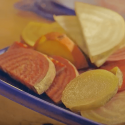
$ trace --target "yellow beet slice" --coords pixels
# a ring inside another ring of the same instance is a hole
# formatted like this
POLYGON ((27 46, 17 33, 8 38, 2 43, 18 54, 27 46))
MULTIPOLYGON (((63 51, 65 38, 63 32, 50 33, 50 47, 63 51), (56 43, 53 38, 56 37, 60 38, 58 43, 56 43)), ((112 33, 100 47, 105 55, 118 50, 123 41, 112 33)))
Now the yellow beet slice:
POLYGON ((119 80, 119 88, 121 88, 123 81, 123 75, 121 71, 118 67, 113 67, 115 68, 111 69, 111 71, 115 76, 116 74, 116 78, 117 76, 119 80))
POLYGON ((54 31, 56 32, 65 33, 65 32, 58 23, 54 22, 55 23, 46 23, 40 22, 42 23, 34 22, 30 22, 24 29, 21 35, 21 37, 24 42, 30 46, 34 46, 35 43, 41 36, 46 34, 50 32, 54 32, 54 31))
POLYGON ((74 44, 72 40, 71 40, 64 34, 56 32, 53 32, 49 33, 43 36, 38 40, 34 46, 34 49, 43 53, 51 56, 53 55, 60 56, 67 59, 68 60, 73 64, 75 65, 77 69, 85 68, 88 67, 88 64, 84 55, 78 47, 78 46, 74 44))
POLYGON ((100 124, 111 125, 124 125, 125 121, 125 91, 121 91, 123 92, 119 92, 112 97, 114 98, 112 98, 104 105, 98 108, 91 110, 81 111, 81 115, 84 117, 89 119, 100 123, 100 124), (122 123, 124 124, 121 124, 122 123))
POLYGON ((108 9, 97 6, 87 4, 79 2, 76 2, 75 7, 76 14, 78 18, 79 22, 81 26, 82 33, 85 40, 86 46, 88 51, 88 55, 90 58, 91 62, 95 64, 99 67, 100 66, 106 61, 107 57, 108 57, 119 48, 120 48, 121 44, 123 44, 125 36, 125 23, 123 17, 117 13, 108 9))
POLYGON ((112 73, 109 71, 101 69, 96 69, 98 70, 93 70, 85 72, 80 75, 71 81, 66 87, 63 93, 62 100, 65 106, 73 111, 80 111, 84 110, 93 109, 101 106, 105 104, 109 99, 115 95, 118 89, 119 82, 117 77, 112 73))

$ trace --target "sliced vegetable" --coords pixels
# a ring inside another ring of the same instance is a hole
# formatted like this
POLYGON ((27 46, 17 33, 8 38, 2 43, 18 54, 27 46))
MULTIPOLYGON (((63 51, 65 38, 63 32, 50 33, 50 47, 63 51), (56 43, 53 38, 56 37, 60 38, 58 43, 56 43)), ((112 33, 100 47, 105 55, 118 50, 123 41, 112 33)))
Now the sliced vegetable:
POLYGON ((125 47, 122 48, 117 51, 106 60, 108 61, 117 61, 124 60, 125 58, 125 47))
POLYGON ((91 110, 81 111, 81 114, 82 116, 92 120, 103 124, 110 125, 125 123, 125 91, 118 93, 108 102, 103 106, 96 109, 91 110))
POLYGON ((110 99, 115 95, 118 89, 118 86, 119 82, 117 77, 112 73, 106 70, 98 69, 96 70, 92 70, 85 72, 81 74, 70 82, 66 87, 63 93, 62 100, 65 106, 73 111, 78 111, 87 110, 99 107, 103 105, 110 99))
POLYGON ((67 59, 77 67, 77 69, 85 68, 88 67, 88 64, 86 59, 84 55, 78 47, 78 46, 74 44, 72 40, 71 40, 64 34, 56 32, 53 32, 49 33, 43 36, 38 40, 34 46, 34 49, 41 52, 46 54, 50 56, 55 55, 60 56, 67 59))
POLYGON ((89 56, 92 63, 99 67, 100 66, 106 61, 106 59, 118 49, 119 49, 122 44, 123 44, 125 35, 125 25, 123 17, 121 16, 117 13, 108 9, 97 6, 92 5, 79 2, 76 2, 75 6, 75 10, 79 20, 81 27, 84 39, 85 39, 86 46, 88 51, 88 56, 89 56))
POLYGON ((10 48, 8 51, 1 55, 0 56, 0 69, 2 70, 11 76, 11 77, 20 82, 26 86, 30 89, 39 94, 41 94, 49 88, 49 87, 52 83, 55 77, 56 73, 54 64, 52 62, 47 56, 43 55, 43 54, 31 49, 22 47, 22 46, 16 48, 14 47, 18 45, 17 43, 14 43, 10 48))
POLYGON ((122 85, 119 89, 118 91, 122 91, 125 90, 125 60, 122 60, 118 61, 107 61, 104 65, 99 68, 104 69, 105 69, 110 71, 112 68, 117 67, 120 69, 123 75, 123 81, 122 85))
MULTIPOLYGON (((58 56, 54 56, 52 57, 53 59, 58 61, 66 66, 64 70, 60 70, 62 71, 58 73, 55 78, 52 84, 46 92, 47 95, 56 103, 60 103, 61 101, 62 93, 68 83, 73 79, 79 75, 78 72, 74 66, 67 60, 61 57, 58 56)), ((57 66, 56 64, 55 67, 57 66)), ((56 70, 57 72, 57 67, 56 70)))
POLYGON ((10 46, 8 50, 13 49, 17 49, 21 47, 24 48, 28 48, 30 47, 25 44, 20 42, 14 42, 12 46, 10 46))
POLYGON ((66 65, 65 65, 57 60, 53 59, 55 58, 49 57, 50 60, 54 63, 56 70, 56 75, 57 75, 61 72, 66 68, 66 65))
POLYGON ((41 36, 46 34, 50 32, 54 32, 54 31, 56 32, 65 33, 65 32, 61 26, 59 26, 59 24, 55 22, 53 23, 47 23, 39 22, 41 23, 35 22, 30 22, 25 28, 22 33, 21 35, 22 41, 31 46, 34 46, 35 43, 41 36))
POLYGON ((115 76, 116 74, 116 76, 119 80, 119 88, 121 88, 123 81, 123 75, 121 71, 118 67, 114 67, 114 68, 110 70, 115 76))
POLYGON ((65 30, 67 34, 79 47, 84 53, 88 54, 86 44, 82 34, 82 31, 78 20, 76 16, 54 16, 55 21, 65 30))

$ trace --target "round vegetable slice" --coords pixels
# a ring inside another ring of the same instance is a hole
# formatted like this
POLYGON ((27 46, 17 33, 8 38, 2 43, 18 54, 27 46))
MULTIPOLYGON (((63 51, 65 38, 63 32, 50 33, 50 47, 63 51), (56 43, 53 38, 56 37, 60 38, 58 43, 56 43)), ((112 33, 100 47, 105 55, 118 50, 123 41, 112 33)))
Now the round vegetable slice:
POLYGON ((21 35, 22 41, 26 43, 27 44, 32 47, 33 45, 34 47, 35 42, 42 36, 40 35, 44 35, 50 32, 56 31, 55 32, 65 33, 65 32, 58 23, 54 22, 55 23, 45 23, 41 22, 43 23, 34 22, 30 22, 24 29, 21 35))
POLYGON ((124 123, 125 121, 125 91, 121 92, 120 92, 115 95, 110 101, 103 106, 93 110, 83 111, 81 111, 81 114, 82 116, 97 122, 104 124, 117 124, 124 123))
MULTIPOLYGON (((57 74, 53 82, 49 88, 46 92, 47 95, 56 103, 60 103, 61 101, 61 99, 63 91, 68 83, 73 79, 79 75, 78 71, 77 70, 73 64, 72 64, 67 60, 61 57, 57 56, 53 56, 52 58, 53 58, 61 63, 65 65, 65 67, 62 71, 57 74)), ((56 68, 56 65, 55 66, 56 68)))
POLYGON ((34 49, 43 53, 50 56, 57 55, 55 56, 60 56, 67 59, 68 60, 75 65, 77 69, 80 69, 88 67, 88 63, 85 56, 78 47, 79 46, 75 45, 71 39, 67 37, 67 35, 62 33, 56 32, 53 32, 49 33, 39 38, 37 42, 35 43, 34 48, 34 49))
POLYGON ((99 68, 103 69, 108 70, 110 71, 112 68, 117 67, 120 69, 123 75, 123 82, 121 86, 118 91, 122 91, 125 90, 125 60, 121 60, 119 61, 107 61, 104 65, 99 68))
POLYGON ((125 58, 125 47, 122 48, 117 51, 106 60, 108 61, 117 61, 124 60, 125 58))
POLYGON ((123 44, 125 35, 125 25, 123 17, 117 13, 111 10, 101 7, 83 3, 79 2, 76 2, 75 7, 76 13, 78 17, 81 27, 83 35, 88 51, 88 55, 90 58, 91 62, 96 64, 98 67, 102 65, 110 55, 118 49, 119 49, 122 44, 123 44), (98 61, 101 59, 103 61, 98 61))
POLYGON ((98 70, 93 70, 85 72, 80 75, 71 81, 66 87, 63 93, 62 100, 65 106, 73 111, 79 111, 91 109, 96 108, 105 104, 111 97, 115 95, 118 89, 118 86, 119 82, 117 77, 112 73, 106 70, 100 69, 96 69, 98 70))
POLYGON ((116 78, 117 76, 119 80, 119 88, 121 88, 123 81, 123 75, 121 71, 118 67, 114 67, 114 68, 110 70, 115 76, 116 74, 116 78))

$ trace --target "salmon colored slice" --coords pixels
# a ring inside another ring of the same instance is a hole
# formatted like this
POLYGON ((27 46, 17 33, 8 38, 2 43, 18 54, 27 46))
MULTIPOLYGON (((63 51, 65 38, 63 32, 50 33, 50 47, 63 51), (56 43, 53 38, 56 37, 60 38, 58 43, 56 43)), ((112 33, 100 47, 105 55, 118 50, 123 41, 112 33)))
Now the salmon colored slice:
POLYGON ((21 47, 24 48, 29 48, 29 46, 23 43, 19 42, 15 41, 17 42, 14 42, 12 46, 10 46, 8 50, 13 49, 17 49, 21 47))
POLYGON ((1 69, 5 72, 9 74, 11 77, 25 85, 30 89, 31 89, 35 92, 39 94, 41 94, 48 89, 56 75, 55 68, 54 64, 50 60, 47 56, 43 55, 43 54, 31 49, 27 48, 25 48, 16 43, 14 43, 4 54, 0 55, 0 69, 1 69))
POLYGON ((57 75, 61 72, 66 68, 66 65, 65 65, 57 60, 53 59, 55 58, 49 57, 50 60, 54 63, 56 70, 56 75, 57 75))
POLYGON ((61 57, 57 56, 52 56, 52 58, 53 58, 66 66, 67 67, 58 74, 56 76, 52 84, 48 90, 47 89, 46 93, 55 103, 57 103, 61 102, 62 93, 68 83, 77 76, 78 76, 78 73, 75 67, 67 60, 61 57))
POLYGON ((34 49, 43 53, 50 56, 57 55, 55 56, 60 56, 67 59, 68 60, 73 64, 75 65, 77 69, 80 69, 88 67, 88 63, 85 56, 81 51, 77 45, 75 45, 73 41, 69 38, 68 38, 66 34, 56 32, 53 32, 49 33, 45 35, 38 39, 39 40, 35 43, 34 48, 34 49))

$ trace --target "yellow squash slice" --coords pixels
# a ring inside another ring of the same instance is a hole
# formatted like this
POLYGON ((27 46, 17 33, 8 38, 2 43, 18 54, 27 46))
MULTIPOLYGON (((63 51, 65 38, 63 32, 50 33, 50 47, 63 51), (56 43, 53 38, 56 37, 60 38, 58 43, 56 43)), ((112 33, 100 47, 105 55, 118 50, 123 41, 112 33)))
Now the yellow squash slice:
POLYGON ((22 33, 21 36, 22 40, 27 44, 31 46, 34 46, 35 43, 41 36, 51 32, 55 32, 53 31, 61 33, 65 33, 65 32, 61 26, 57 23, 56 22, 52 23, 42 23, 34 22, 30 22, 25 28, 22 33))
POLYGON ((63 93, 62 97, 62 101, 66 107, 73 111, 81 111, 85 110, 92 109, 99 107, 105 104, 109 99, 115 95, 118 89, 119 82, 118 79, 114 74, 109 71, 100 69, 96 69, 98 70, 91 70, 83 73, 71 81, 66 87, 63 93))
POLYGON ((102 65, 111 54, 119 48, 124 41, 125 33, 125 23, 123 17, 121 16, 117 13, 108 9, 97 6, 87 4, 79 2, 76 2, 75 7, 76 14, 80 23, 84 39, 85 39, 86 44, 88 52, 88 54, 92 63, 95 63, 98 67, 102 65))

